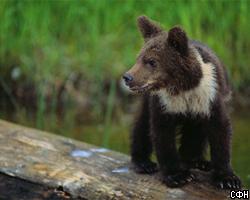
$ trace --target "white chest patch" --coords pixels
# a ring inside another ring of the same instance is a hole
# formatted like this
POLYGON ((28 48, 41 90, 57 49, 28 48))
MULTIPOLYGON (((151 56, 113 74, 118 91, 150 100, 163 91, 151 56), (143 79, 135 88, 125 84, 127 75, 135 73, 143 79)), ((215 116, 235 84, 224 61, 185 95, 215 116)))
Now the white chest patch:
POLYGON ((204 63, 199 53, 196 50, 197 59, 201 66, 203 76, 198 86, 192 90, 186 91, 178 95, 174 96, 169 95, 166 90, 161 90, 156 93, 160 98, 160 100, 165 109, 166 112, 175 113, 183 113, 181 114, 189 113, 196 114, 194 115, 200 114, 210 116, 210 106, 211 102, 215 99, 217 86, 215 70, 213 63, 204 63))

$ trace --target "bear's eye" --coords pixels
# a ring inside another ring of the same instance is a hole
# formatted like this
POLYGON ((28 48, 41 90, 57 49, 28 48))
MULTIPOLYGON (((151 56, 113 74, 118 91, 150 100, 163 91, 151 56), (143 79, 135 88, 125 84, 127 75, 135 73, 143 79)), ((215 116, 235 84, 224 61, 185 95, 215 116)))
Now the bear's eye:
POLYGON ((151 59, 150 58, 147 62, 147 64, 148 64, 152 67, 156 67, 157 64, 155 60, 151 59))

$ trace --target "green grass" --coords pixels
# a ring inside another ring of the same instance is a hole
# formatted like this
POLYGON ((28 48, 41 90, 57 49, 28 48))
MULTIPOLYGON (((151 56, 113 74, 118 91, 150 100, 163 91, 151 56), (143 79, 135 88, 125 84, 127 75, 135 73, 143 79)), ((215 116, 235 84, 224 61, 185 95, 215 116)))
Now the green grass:
MULTIPOLYGON (((37 92, 38 117, 42 118, 45 111, 45 100, 46 86, 55 88, 56 84, 67 80, 72 73, 83 74, 84 79, 89 80, 92 84, 88 85, 90 97, 94 105, 93 112, 97 113, 97 117, 107 122, 107 112, 111 111, 105 108, 106 105, 103 101, 105 86, 104 81, 108 81, 110 87, 112 80, 118 80, 123 72, 127 70, 135 61, 136 56, 143 42, 136 26, 136 18, 140 15, 144 14, 159 22, 167 29, 177 24, 182 26, 187 32, 189 36, 207 44, 216 51, 227 67, 234 86, 237 89, 248 86, 250 82, 250 58, 249 54, 250 48, 250 27, 247 22, 250 17, 250 2, 245 0, 239 1, 201 1, 193 0, 187 1, 129 0, 87 0, 83 1, 75 0, 49 0, 0 0, 0 70, 1 78, 0 85, 15 107, 19 105, 11 94, 11 84, 14 80, 19 86, 25 82, 31 83, 37 92), (17 76, 12 75, 15 70, 20 70, 17 76)), ((113 101, 114 96, 106 95, 104 102, 113 101)), ((40 118, 37 123, 40 128, 44 123, 40 118)), ((113 89, 108 87, 108 92, 113 89)))
POLYGON ((250 159, 248 155, 250 143, 249 130, 248 125, 250 122, 250 115, 245 113, 245 114, 241 116, 240 115, 236 116, 233 117, 233 125, 234 131, 232 143, 232 164, 237 174, 241 177, 244 184, 244 187, 250 189, 250 170, 248 166, 250 165, 250 159))
POLYGON ((26 76, 38 85, 45 80, 53 83, 56 79, 65 79, 72 71, 81 72, 89 79, 97 80, 96 90, 105 78, 116 78, 133 64, 136 55, 143 42, 137 30, 135 23, 137 16, 145 14, 157 21, 161 22, 167 29, 177 24, 182 25, 190 37, 203 41, 215 50, 228 67, 235 86, 241 86, 249 81, 249 71, 250 29, 247 22, 250 17, 250 2, 244 0, 240 1, 162 1, 155 0, 151 1, 91 0, 79 1, 26 1, 0 0, 0 25, 1 29, 0 36, 0 53, 1 75, 8 73, 15 66, 20 67, 22 75, 26 76))

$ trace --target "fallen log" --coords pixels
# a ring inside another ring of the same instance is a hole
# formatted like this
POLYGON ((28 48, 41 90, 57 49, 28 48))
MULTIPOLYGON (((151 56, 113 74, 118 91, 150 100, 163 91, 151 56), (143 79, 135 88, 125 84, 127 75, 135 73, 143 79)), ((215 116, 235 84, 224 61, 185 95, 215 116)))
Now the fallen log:
POLYGON ((158 200, 165 199, 187 199, 191 200, 200 199, 212 199, 216 200, 227 199, 229 192, 217 190, 210 185, 210 174, 196 170, 197 181, 181 188, 171 189, 162 184, 159 180, 158 175, 142 175, 134 173, 130 167, 130 160, 129 156, 103 148, 98 147, 71 139, 52 134, 0 120, 0 199, 82 199, 87 199, 92 200, 99 199, 103 200, 108 199, 139 199, 143 200, 150 199, 154 199, 158 200))

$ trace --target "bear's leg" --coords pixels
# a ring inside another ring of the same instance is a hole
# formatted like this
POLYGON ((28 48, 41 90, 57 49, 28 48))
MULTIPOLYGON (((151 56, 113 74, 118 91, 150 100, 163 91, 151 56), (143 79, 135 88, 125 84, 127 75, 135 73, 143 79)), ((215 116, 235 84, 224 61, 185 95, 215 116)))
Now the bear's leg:
POLYGON ((209 141, 211 149, 211 159, 214 170, 213 175, 213 179, 216 186, 222 189, 237 189, 241 188, 241 182, 239 178, 235 175, 231 167, 230 160, 230 149, 232 130, 230 121, 225 108, 224 102, 220 101, 214 104, 212 112, 209 122, 206 127, 206 129, 208 132, 209 141))
POLYGON ((176 123, 175 121, 169 120, 159 115, 159 114, 152 119, 152 130, 154 145, 158 162, 159 162, 161 173, 162 171, 162 180, 167 186, 172 187, 178 187, 192 181, 193 177, 194 178, 190 171, 182 166, 181 165, 178 153, 176 147, 175 133, 176 123))
POLYGON ((144 96, 142 106, 138 116, 135 122, 131 137, 131 154, 133 166, 134 170, 138 173, 146 173, 150 174, 155 172, 157 171, 157 167, 156 163, 152 162, 150 158, 152 151, 152 143, 150 135, 149 120, 149 108, 148 101, 149 101, 147 96, 144 96))
POLYGON ((209 171, 211 168, 211 164, 210 162, 205 160, 205 156, 204 155, 206 151, 207 147, 207 137, 206 133, 202 127, 202 123, 201 122, 194 119, 190 119, 185 122, 181 130, 181 133, 182 137, 180 142, 181 144, 179 150, 181 157, 182 160, 188 168, 194 168, 206 171, 209 171))
POLYGON ((186 184, 187 183, 192 181, 194 177, 193 176, 188 169, 181 165, 178 153, 176 147, 176 140, 175 135, 176 127, 179 121, 176 116, 170 114, 166 114, 161 110, 161 106, 156 98, 153 99, 155 100, 151 102, 151 133, 153 138, 153 142, 156 153, 157 159, 160 166, 160 170, 162 174, 162 180, 167 186, 172 187, 178 187, 186 184))

